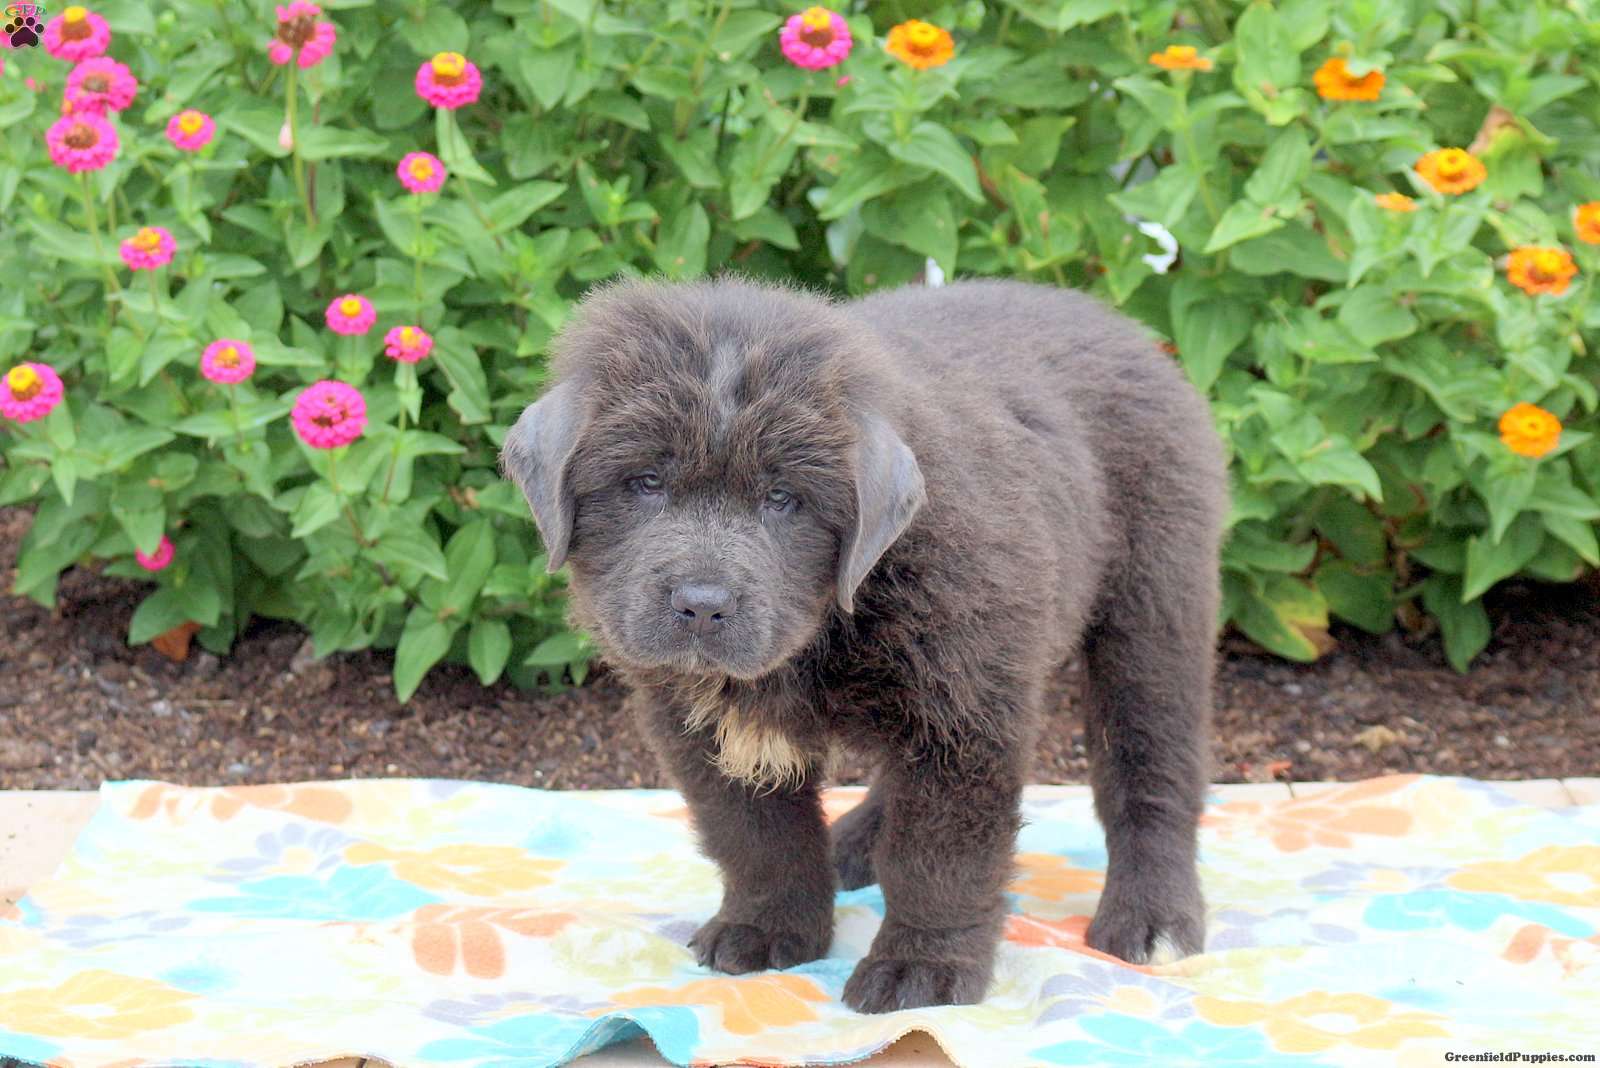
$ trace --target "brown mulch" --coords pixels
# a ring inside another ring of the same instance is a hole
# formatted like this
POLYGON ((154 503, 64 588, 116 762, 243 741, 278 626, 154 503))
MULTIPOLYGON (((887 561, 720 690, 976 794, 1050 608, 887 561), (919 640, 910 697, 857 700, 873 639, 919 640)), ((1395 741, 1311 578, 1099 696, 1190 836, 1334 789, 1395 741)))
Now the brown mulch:
MULTIPOLYGON (((388 654, 363 653, 314 662, 303 632, 278 623, 258 623, 225 659, 198 650, 182 664, 124 642, 128 621, 145 587, 78 569, 64 576, 54 613, 22 598, 0 597, 0 788, 92 788, 105 779, 156 778, 188 784, 236 784, 346 777, 423 776, 494 781, 552 788, 664 786, 651 756, 620 711, 622 689, 602 672, 580 690, 550 695, 480 685, 466 668, 437 668, 407 706, 393 698, 388 654)), ((1294 665, 1258 654, 1236 639, 1224 640, 1216 686, 1215 749, 1218 781, 1351 779, 1402 771, 1512 778, 1600 775, 1600 583, 1567 587, 1509 586, 1493 595, 1494 641, 1470 674, 1461 677, 1446 665, 1436 639, 1377 638, 1339 629, 1339 649, 1312 666, 1294 665)), ((1047 782, 1082 781, 1086 775, 1082 733, 1069 707, 1078 671, 1069 665, 1051 688, 1058 723, 1040 746, 1035 778, 1047 782)), ((15 549, 28 520, 22 511, 0 508, 0 589, 10 589, 15 549)))

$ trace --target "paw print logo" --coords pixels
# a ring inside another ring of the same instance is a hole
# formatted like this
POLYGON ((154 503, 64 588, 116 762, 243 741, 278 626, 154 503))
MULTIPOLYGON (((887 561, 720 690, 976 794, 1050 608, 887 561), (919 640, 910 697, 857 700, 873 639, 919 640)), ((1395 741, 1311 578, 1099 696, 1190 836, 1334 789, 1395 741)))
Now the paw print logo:
POLYGON ((39 45, 43 29, 36 16, 39 9, 33 4, 17 4, 5 8, 6 15, 11 16, 0 30, 6 37, 13 48, 39 45))

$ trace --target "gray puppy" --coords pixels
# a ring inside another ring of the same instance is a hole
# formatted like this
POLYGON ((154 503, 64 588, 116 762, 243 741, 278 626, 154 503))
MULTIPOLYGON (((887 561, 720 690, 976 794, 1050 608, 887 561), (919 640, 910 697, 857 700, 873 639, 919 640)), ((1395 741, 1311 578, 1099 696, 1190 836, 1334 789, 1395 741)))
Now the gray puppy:
POLYGON ((1087 738, 1097 812, 1107 834, 1110 868, 1087 943, 1131 962, 1202 949, 1205 923, 1196 870, 1196 828, 1204 789, 1225 487, 1224 458, 1205 402, 1137 326, 1082 294, 1006 282, 965 282, 940 289, 902 289, 843 305, 783 288, 728 280, 680 285, 625 281, 590 294, 556 342, 555 385, 507 435, 503 466, 527 495, 553 569, 571 564, 571 611, 633 690, 632 709, 688 803, 703 847, 724 874, 723 905, 690 941, 703 964, 729 973, 793 966, 827 953, 836 887, 881 883, 887 917, 843 993, 863 1013, 982 999, 1004 919, 1022 785, 1042 722, 1042 690, 1053 669, 1080 648, 1088 667, 1087 738), (838 745, 866 755, 878 770, 866 801, 829 830, 818 799, 830 751, 838 745))

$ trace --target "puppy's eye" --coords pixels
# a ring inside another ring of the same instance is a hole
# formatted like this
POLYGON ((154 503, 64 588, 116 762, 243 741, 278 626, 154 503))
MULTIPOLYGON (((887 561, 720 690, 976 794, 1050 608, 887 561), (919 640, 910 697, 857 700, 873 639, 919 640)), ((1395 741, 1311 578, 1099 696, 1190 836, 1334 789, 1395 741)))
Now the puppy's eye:
POLYGON ((648 495, 655 495, 664 491, 664 482, 657 472, 649 471, 636 476, 629 480, 630 487, 637 493, 648 495))
POLYGON ((767 494, 763 503, 767 509, 777 512, 786 512, 792 509, 798 501, 791 492, 781 489, 772 489, 767 494))

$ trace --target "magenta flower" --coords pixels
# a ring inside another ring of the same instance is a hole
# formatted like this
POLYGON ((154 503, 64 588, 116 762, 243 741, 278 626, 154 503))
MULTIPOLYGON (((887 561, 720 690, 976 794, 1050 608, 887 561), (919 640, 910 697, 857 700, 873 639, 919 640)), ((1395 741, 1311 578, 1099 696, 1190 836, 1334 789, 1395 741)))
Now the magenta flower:
POLYGON ((89 114, 104 116, 108 110, 106 96, 89 93, 79 93, 67 92, 63 97, 60 110, 62 116, 89 114))
POLYGON ((0 381, 0 414, 19 423, 28 423, 45 417, 62 402, 64 395, 63 383, 58 374, 48 365, 37 363, 23 363, 12 368, 0 381))
POLYGON ((53 163, 71 173, 98 170, 106 166, 117 154, 119 143, 116 131, 102 115, 87 112, 64 116, 53 124, 46 133, 47 146, 53 163))
POLYGON ((178 149, 189 152, 198 152, 213 139, 215 132, 215 122, 211 116, 194 109, 186 109, 173 116, 168 122, 166 134, 169 139, 178 149))
POLYGON ((447 170, 438 158, 426 152, 410 152, 403 157, 397 168, 397 175, 407 190, 416 194, 437 192, 447 176, 447 170))
POLYGON ((175 547, 168 536, 163 535, 154 554, 146 554, 136 549, 134 554, 137 561, 145 570, 152 572, 158 572, 163 570, 171 564, 175 556, 175 547))
POLYGON ((152 270, 163 266, 170 262, 176 250, 175 242, 170 232, 164 228, 147 226, 140 229, 136 234, 120 243, 119 251, 124 262, 132 270, 152 270))
POLYGON ((353 294, 347 294, 331 301, 326 310, 326 322, 329 329, 339 334, 352 336, 365 335, 377 321, 375 307, 364 297, 353 294))
POLYGON ((453 110, 477 101, 482 90, 482 77, 477 67, 458 52, 440 52, 419 67, 415 81, 416 92, 431 105, 449 110, 453 110))
POLYGON ((256 365, 251 345, 241 340, 223 338, 213 342, 203 350, 201 362, 201 374, 209 380, 221 384, 233 385, 244 381, 252 375, 256 365))
POLYGON ((74 63, 104 55, 109 46, 111 34, 105 19, 81 6, 71 5, 45 26, 43 44, 47 52, 54 57, 74 63))
POLYGON ((434 343, 433 338, 419 327, 407 325, 393 328, 385 336, 385 354, 398 362, 417 363, 429 355, 434 343))
POLYGON ((317 20, 322 11, 318 5, 304 0, 295 0, 288 5, 276 7, 278 26, 269 48, 269 60, 276 65, 285 65, 295 58, 301 68, 309 68, 319 63, 332 52, 338 32, 333 23, 317 20))
POLYGON ((818 6, 813 6, 789 18, 780 32, 780 45, 782 53, 792 64, 807 70, 827 69, 841 63, 849 54, 853 45, 852 35, 844 19, 837 13, 818 6))
POLYGON ((64 93, 76 106, 99 106, 114 111, 125 110, 133 101, 138 91, 138 83, 127 66, 108 57, 101 56, 85 60, 74 67, 68 76, 64 93))
POLYGON ((291 421, 297 433, 305 443, 315 448, 330 449, 346 445, 360 437, 366 424, 366 406, 362 394, 353 386, 335 380, 322 380, 306 388, 297 397, 291 413, 291 421))

